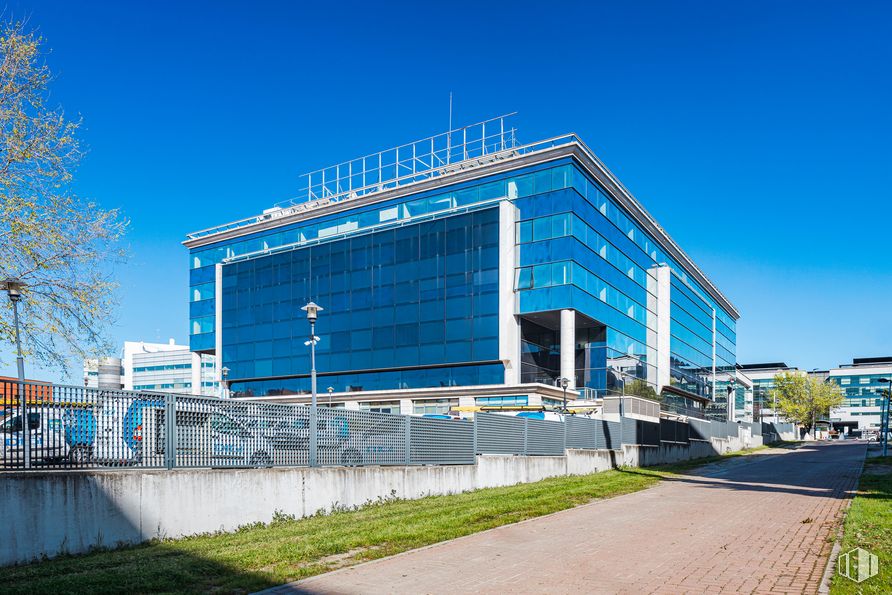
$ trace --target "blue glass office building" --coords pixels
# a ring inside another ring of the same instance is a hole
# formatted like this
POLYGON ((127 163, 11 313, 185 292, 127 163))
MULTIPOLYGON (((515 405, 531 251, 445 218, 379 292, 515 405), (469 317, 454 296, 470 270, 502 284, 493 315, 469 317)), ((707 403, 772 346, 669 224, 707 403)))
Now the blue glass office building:
POLYGON ((563 377, 586 397, 618 391, 631 380, 641 380, 656 391, 701 401, 712 399, 717 381, 734 373, 736 309, 577 136, 572 135, 521 146, 501 118, 310 173, 305 200, 272 208, 259 216, 191 234, 184 244, 190 249, 191 349, 201 353, 216 353, 236 395, 300 394, 309 390, 308 324, 300 307, 311 300, 324 307, 317 324, 319 384, 339 392, 539 383, 551 385, 563 377))

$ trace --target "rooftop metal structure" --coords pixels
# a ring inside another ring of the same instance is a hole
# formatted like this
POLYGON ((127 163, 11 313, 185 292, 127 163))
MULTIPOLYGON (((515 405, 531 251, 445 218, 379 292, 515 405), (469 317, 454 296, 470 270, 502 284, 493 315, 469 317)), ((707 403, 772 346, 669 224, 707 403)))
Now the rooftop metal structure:
POLYGON ((306 212, 318 209, 337 209, 340 204, 359 199, 376 200, 375 195, 382 194, 381 199, 410 192, 410 187, 438 178, 467 173, 479 169, 482 173, 500 162, 546 159, 567 155, 577 158, 603 184, 611 188, 610 193, 653 236, 663 241, 668 249, 720 305, 737 320, 739 312, 734 306, 622 183, 574 132, 523 145, 517 144, 516 129, 506 123, 516 113, 511 113, 305 174, 307 185, 298 198, 282 202, 258 215, 188 234, 184 244, 191 248, 255 231, 284 224, 304 218, 306 212))
POLYGON ((389 189, 511 156, 517 143, 514 129, 506 121, 517 113, 515 112, 452 130, 433 136, 314 171, 300 176, 308 182, 298 198, 279 203, 275 206, 291 206, 310 201, 326 200, 335 202, 389 189))
POLYGON ((529 147, 518 147, 515 129, 507 121, 517 113, 513 112, 426 138, 313 171, 301 176, 307 182, 298 197, 279 202, 259 215, 187 234, 187 240, 192 240, 274 219, 285 217, 333 203, 357 198, 501 160, 528 151, 529 147))

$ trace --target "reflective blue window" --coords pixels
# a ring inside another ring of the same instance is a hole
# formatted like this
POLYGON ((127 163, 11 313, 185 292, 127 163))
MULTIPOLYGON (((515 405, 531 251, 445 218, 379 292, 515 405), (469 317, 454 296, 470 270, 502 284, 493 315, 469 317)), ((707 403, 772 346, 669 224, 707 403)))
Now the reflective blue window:
MULTIPOLYGON (((317 369, 321 372, 340 372, 346 384, 353 386, 350 374, 373 369, 389 369, 498 361, 498 209, 491 208, 415 224, 396 229, 284 251, 223 265, 223 306, 226 320, 235 321, 223 332, 224 362, 232 380, 278 376, 300 376, 308 371, 309 354, 304 342, 309 331, 301 306, 311 299, 323 307, 315 330, 320 339, 317 349, 317 369), (393 254, 393 264, 385 264, 376 255, 393 254)), ((423 375, 401 373, 399 381, 405 383, 477 382, 480 375, 472 370, 456 370, 443 376, 432 372, 434 381, 423 375)), ((362 385, 391 388, 392 377, 363 377, 362 385)))

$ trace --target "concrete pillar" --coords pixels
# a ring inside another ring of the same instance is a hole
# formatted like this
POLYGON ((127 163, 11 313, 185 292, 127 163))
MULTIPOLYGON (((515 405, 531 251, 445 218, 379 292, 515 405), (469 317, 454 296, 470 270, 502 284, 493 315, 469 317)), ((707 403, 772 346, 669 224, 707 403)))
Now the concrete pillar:
POLYGON ((222 369, 224 366, 222 354, 223 302, 223 264, 218 262, 215 266, 215 360, 214 377, 215 381, 222 384, 222 369))
POLYGON ((569 309, 563 309, 560 314, 560 371, 561 377, 566 378, 570 381, 568 386, 568 390, 572 390, 576 388, 575 366, 576 326, 576 321, 575 310, 569 309))
POLYGON ((202 365, 201 356, 197 353, 191 352, 191 394, 196 395, 202 395, 202 365))
POLYGON ((657 334, 656 338, 657 350, 657 390, 661 391, 663 387, 669 386, 671 382, 670 369, 671 300, 671 269, 664 265, 656 268, 657 292, 657 334))
POLYGON ((499 235, 499 356, 505 367, 504 384, 509 385, 520 384, 520 325, 517 315, 517 298, 514 287, 515 268, 517 264, 517 251, 515 243, 515 232, 518 209, 509 201, 502 201, 499 205, 500 226, 499 235))

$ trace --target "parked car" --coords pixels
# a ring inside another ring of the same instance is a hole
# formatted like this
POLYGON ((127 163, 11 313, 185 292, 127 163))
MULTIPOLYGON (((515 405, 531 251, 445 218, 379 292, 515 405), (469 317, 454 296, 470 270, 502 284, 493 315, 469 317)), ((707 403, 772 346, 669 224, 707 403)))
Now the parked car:
MULTIPOLYGON (((88 460, 95 433, 95 422, 91 412, 88 408, 76 406, 63 406, 51 404, 29 407, 27 437, 30 442, 31 461, 38 463, 55 463, 67 460, 73 463, 82 464, 88 460)), ((24 462, 25 431, 23 433, 21 413, 9 412, 0 424, 0 435, 2 439, 0 458, 4 464, 19 464, 24 462)))
POLYGON ((520 418, 524 418, 542 420, 557 421, 564 422, 564 415, 555 412, 547 411, 521 411, 519 412, 513 412, 512 415, 520 418))
MULTIPOLYGON (((309 416, 291 416, 273 423, 263 432, 265 436, 276 450, 291 450, 306 451, 309 447, 310 423, 309 416)), ((346 417, 342 415, 321 415, 317 421, 317 448, 322 449, 338 448, 349 438, 349 425, 346 417)))

